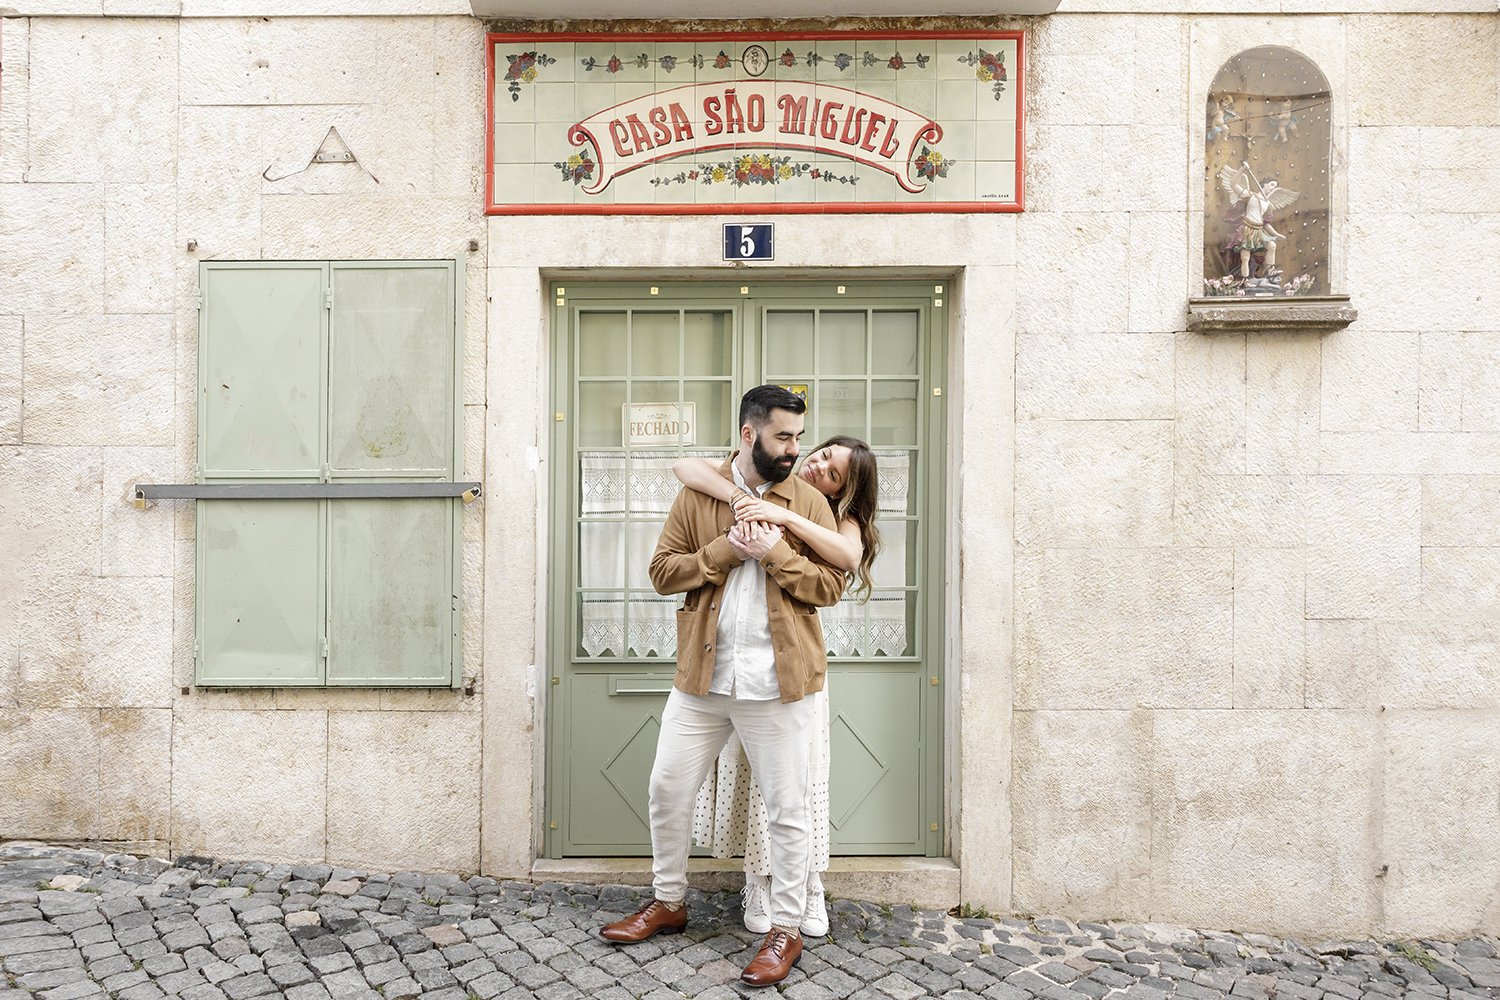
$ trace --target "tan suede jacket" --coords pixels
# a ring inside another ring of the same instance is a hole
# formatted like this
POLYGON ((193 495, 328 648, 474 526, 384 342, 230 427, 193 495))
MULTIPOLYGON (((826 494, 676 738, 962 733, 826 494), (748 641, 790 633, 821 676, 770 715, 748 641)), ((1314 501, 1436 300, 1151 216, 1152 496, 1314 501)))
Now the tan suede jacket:
MULTIPOLYGON (((656 591, 662 594, 685 593, 684 605, 677 613, 677 667, 673 685, 688 694, 707 695, 714 671, 719 611, 725 580, 739 561, 725 534, 734 520, 728 504, 685 487, 675 500, 650 563, 649 574, 656 591)), ((781 702, 793 702, 824 687, 827 663, 825 645, 817 608, 837 604, 847 584, 843 572, 825 562, 788 531, 759 563, 770 576, 766 596, 781 702)), ((794 475, 767 490, 763 497, 833 530, 836 522, 824 496, 794 475)), ((720 467, 719 474, 732 483, 731 458, 720 467)))

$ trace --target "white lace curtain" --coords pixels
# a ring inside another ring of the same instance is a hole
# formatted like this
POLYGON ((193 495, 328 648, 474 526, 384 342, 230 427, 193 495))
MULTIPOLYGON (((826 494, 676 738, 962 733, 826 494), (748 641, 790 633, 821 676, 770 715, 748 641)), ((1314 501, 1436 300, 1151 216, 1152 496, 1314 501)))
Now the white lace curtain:
MULTIPOLYGON (((637 452, 632 454, 581 452, 580 582, 584 591, 581 604, 581 645, 588 656, 675 656, 675 611, 681 604, 680 595, 661 596, 653 593, 646 570, 662 525, 681 486, 670 470, 678 452, 637 452)), ((862 606, 849 599, 821 612, 825 638, 832 656, 901 656, 907 652, 906 593, 879 593, 879 587, 899 587, 906 584, 906 522, 890 521, 883 525, 883 547, 871 570, 878 593, 862 606)), ((880 510, 902 515, 908 510, 909 452, 875 452, 880 473, 880 510)), ((723 452, 687 452, 720 460, 723 452)))

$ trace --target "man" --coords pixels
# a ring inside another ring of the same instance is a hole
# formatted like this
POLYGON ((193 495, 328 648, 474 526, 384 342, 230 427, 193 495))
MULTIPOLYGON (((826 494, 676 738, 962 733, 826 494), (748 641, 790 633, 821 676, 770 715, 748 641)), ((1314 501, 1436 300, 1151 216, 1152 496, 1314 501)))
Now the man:
POLYGON ((1219 171, 1221 184, 1230 195, 1232 203, 1245 202, 1244 216, 1233 237, 1230 248, 1240 254, 1240 276, 1246 287, 1258 287, 1275 284, 1280 274, 1275 264, 1278 241, 1285 238, 1269 221, 1269 212, 1289 206, 1298 196, 1298 192, 1279 187, 1275 180, 1269 179, 1262 184, 1256 180, 1247 161, 1242 161, 1241 167, 1236 169, 1226 164, 1219 171), (1251 279, 1252 257, 1257 252, 1264 254, 1264 263, 1259 278, 1251 279))
MULTIPOLYGON (((783 980, 802 953, 799 926, 803 917, 810 848, 808 781, 812 705, 804 696, 822 689, 826 670, 826 649, 816 608, 836 604, 846 584, 843 573, 802 550, 802 543, 773 524, 736 525, 730 504, 684 488, 675 501, 648 569, 654 586, 662 594, 685 593, 684 607, 677 613, 677 670, 664 713, 649 789, 655 899, 638 913, 600 929, 604 939, 628 944, 686 928, 685 892, 693 807, 698 788, 732 731, 740 737, 766 805, 771 845, 771 930, 741 978, 750 985, 767 986, 783 980)), ((835 523, 825 497, 792 473, 804 425, 805 403, 780 386, 764 385, 746 392, 740 408, 740 448, 719 470, 744 493, 760 496, 831 529, 835 523)))

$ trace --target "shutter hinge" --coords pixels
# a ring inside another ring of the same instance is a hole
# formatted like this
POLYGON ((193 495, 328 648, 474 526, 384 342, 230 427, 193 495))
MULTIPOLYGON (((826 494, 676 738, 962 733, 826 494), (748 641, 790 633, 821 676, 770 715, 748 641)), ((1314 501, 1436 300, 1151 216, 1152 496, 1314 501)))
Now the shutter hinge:
POLYGON ((325 307, 330 310, 333 308, 334 302, 334 293, 331 287, 325 293, 325 307))
POLYGON ((325 660, 329 658, 330 650, 329 641, 327 637, 323 637, 321 641, 321 658, 325 660))
POLYGON ((204 307, 204 298, 202 293, 200 290, 196 296, 196 308, 200 313, 204 307))

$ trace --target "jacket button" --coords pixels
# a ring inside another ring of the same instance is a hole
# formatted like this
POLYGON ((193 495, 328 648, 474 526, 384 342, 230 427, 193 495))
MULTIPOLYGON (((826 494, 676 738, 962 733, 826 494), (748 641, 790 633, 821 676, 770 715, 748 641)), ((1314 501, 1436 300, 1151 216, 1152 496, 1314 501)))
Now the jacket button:
POLYGON ((711 603, 710 606, 710 610, 716 610, 716 603, 711 603))
POLYGON ((706 643, 704 647, 705 651, 709 651, 712 647, 711 644, 706 643))

